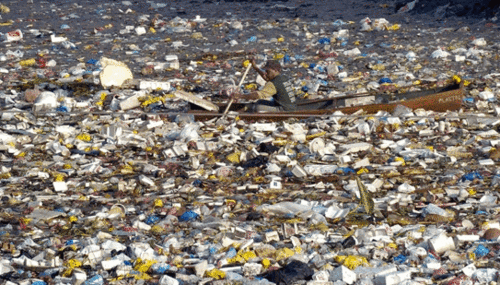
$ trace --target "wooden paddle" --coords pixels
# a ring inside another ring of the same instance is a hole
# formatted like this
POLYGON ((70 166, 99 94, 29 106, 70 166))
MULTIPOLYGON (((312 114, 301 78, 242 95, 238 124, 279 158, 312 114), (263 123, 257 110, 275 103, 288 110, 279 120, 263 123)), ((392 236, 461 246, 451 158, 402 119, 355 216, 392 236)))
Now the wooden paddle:
MULTIPOLYGON (((249 71, 252 66, 251 64, 248 64, 246 71, 245 71, 241 80, 237 86, 235 87, 240 88, 241 84, 243 84, 244 80, 246 77, 249 71)), ((223 120, 228 112, 234 100, 234 98, 231 98, 231 99, 224 112, 220 120, 223 120)))

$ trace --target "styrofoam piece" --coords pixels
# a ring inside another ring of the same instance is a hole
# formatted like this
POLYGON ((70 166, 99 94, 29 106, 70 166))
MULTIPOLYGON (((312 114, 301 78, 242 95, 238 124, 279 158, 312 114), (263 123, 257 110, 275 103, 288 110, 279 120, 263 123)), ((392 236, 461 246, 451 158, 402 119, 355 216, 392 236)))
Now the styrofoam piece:
POLYGON ((330 280, 333 281, 342 281, 348 284, 353 284, 357 279, 356 273, 355 273, 343 265, 338 267, 333 270, 332 271, 330 275, 330 280))
POLYGON ((275 241, 279 242, 280 240, 279 235, 277 231, 270 231, 272 232, 267 232, 265 235, 267 243, 268 242, 275 241))
POLYGON ((194 269, 196 276, 201 277, 199 278, 203 277, 208 267, 208 261, 206 260, 204 260, 198 263, 194 266, 194 269))
POLYGON ((448 237, 444 232, 440 234, 433 237, 428 240, 429 246, 432 250, 439 254, 441 254, 449 250, 451 250, 455 249, 455 245, 454 241, 452 237, 448 237))
POLYGON ((319 137, 314 139, 309 143, 309 150, 313 153, 317 153, 325 147, 325 143, 323 139, 319 137))
POLYGON ((146 34, 146 30, 145 27, 140 26, 138 27, 137 27, 134 29, 137 35, 141 35, 146 34))
POLYGON ((139 89, 161 90, 166 90, 166 91, 170 90, 171 86, 169 82, 151 81, 140 81, 139 84, 139 89))
POLYGON ((55 191, 58 192, 64 192, 68 190, 68 188, 66 182, 62 181, 58 182, 53 182, 53 186, 55 191))
POLYGON ((352 161, 351 156, 347 155, 343 155, 345 156, 340 156, 339 159, 340 163, 343 164, 347 164, 351 162, 352 161))
POLYGON ((163 275, 160 279, 159 281, 159 285, 178 285, 181 283, 175 278, 171 277, 167 275, 163 275))
POLYGON ((386 275, 378 276, 374 279, 374 284, 377 285, 396 285, 406 280, 411 280, 411 271, 407 270, 409 271, 401 271, 390 273, 386 275))
POLYGON ((481 159, 483 160, 478 160, 478 163, 481 165, 486 166, 491 165, 495 165, 495 162, 491 159, 481 159))
POLYGON ((316 281, 329 281, 330 277, 330 273, 329 272, 325 270, 321 270, 314 273, 312 278, 316 281))
POLYGON ((244 265, 242 269, 244 275, 247 276, 256 276, 262 272, 263 268, 262 264, 258 263, 253 263, 249 262, 245 264, 244 265))
POLYGON ((308 176, 307 175, 307 172, 301 167, 299 165, 295 165, 292 169, 291 171, 295 176, 299 178, 304 177, 308 176))
POLYGON ((137 93, 133 95, 128 97, 125 99, 120 101, 119 105, 121 110, 127 110, 135 108, 140 106, 141 104, 142 103, 138 100, 146 94, 139 92, 137 92, 137 93))
POLYGON ((432 52, 431 57, 435 59, 444 58, 448 57, 451 54, 441 49, 439 49, 432 52))
POLYGON ((282 189, 282 184, 281 182, 276 180, 272 180, 270 183, 269 188, 272 189, 282 189))
POLYGON ((337 165, 331 165, 333 164, 328 165, 318 164, 308 164, 303 167, 303 168, 308 174, 316 176, 331 174, 335 173, 337 171, 338 167, 337 165))
POLYGON ((324 215, 325 215, 326 218, 333 219, 346 217, 347 215, 350 211, 348 208, 344 209, 340 209, 339 207, 335 206, 330 206, 326 211, 324 215))
POLYGON ((361 143, 357 143, 341 145, 339 148, 347 153, 356 153, 356 152, 369 150, 372 146, 372 145, 368 143, 360 142, 361 143))
POLYGON ((140 175, 139 178, 140 183, 143 185, 151 187, 155 186, 155 182, 150 178, 144 175, 140 175))
POLYGON ((468 265, 461 270, 466 276, 471 277, 472 277, 476 270, 477 270, 476 266, 472 263, 468 265))
POLYGON ((435 132, 431 129, 423 129, 425 130, 420 130, 419 132, 419 136, 422 137, 428 137, 433 135, 434 133, 435 132))
POLYGON ((479 235, 456 235, 455 237, 457 242, 472 242, 477 241, 481 238, 480 237, 479 235))
POLYGON ((20 29, 16 29, 18 30, 11 31, 5 34, 5 40, 6 42, 10 42, 19 41, 23 39, 23 34, 21 30, 20 29))
POLYGON ((49 91, 45 91, 38 95, 34 102, 33 109, 35 112, 39 111, 43 111, 47 110, 54 109, 58 106, 57 97, 54 93, 49 91))
POLYGON ((370 166, 370 162, 368 157, 366 157, 362 159, 355 162, 352 166, 355 170, 356 169, 364 167, 370 166))
POLYGON ((105 88, 108 88, 114 86, 121 87, 125 81, 133 79, 133 75, 131 71, 125 63, 115 60, 104 57, 102 57, 100 62, 102 69, 99 75, 101 85, 105 88))
POLYGON ((483 92, 479 92, 478 97, 483 100, 486 100, 491 99, 495 97, 494 93, 490 91, 481 91, 483 92))
POLYGON ((290 239, 292 243, 293 246, 296 247, 301 245, 300 239, 294 236, 293 236, 291 237, 290 238, 290 239))
POLYGON ((487 44, 486 40, 483 38, 478 38, 476 39, 471 42, 472 45, 479 46, 486 46, 487 44))
POLYGON ((101 261, 101 265, 104 270, 110 270, 118 266, 124 262, 121 260, 115 259, 111 259, 109 260, 105 260, 101 261))
POLYGON ((55 34, 51 34, 51 42, 54 43, 61 43, 66 41, 69 39, 66 37, 56 36, 55 34))

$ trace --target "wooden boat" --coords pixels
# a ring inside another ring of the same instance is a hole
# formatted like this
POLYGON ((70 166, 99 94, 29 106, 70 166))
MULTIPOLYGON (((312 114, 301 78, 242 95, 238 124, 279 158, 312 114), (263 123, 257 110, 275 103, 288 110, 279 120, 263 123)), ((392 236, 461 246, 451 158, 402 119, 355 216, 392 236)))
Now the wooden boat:
MULTIPOLYGON (((344 114, 352 114, 360 110, 368 114, 373 114, 379 111, 383 111, 392 112, 398 105, 402 105, 412 109, 420 109, 430 110, 438 112, 453 111, 458 110, 462 105, 462 100, 464 96, 463 83, 425 90, 402 93, 365 93, 325 99, 297 101, 299 110, 292 112, 258 113, 246 113, 242 112, 238 113, 238 117, 242 119, 253 120, 263 119, 274 120, 284 120, 290 118, 304 118, 328 115, 340 110, 344 114)), ((211 107, 203 106, 204 108, 200 107, 200 102, 190 102, 190 110, 188 113, 194 115, 195 119, 200 120, 211 119, 217 117, 221 117, 226 109, 227 104, 212 104, 211 107), (208 111, 204 109, 211 109, 213 111, 208 111)), ((236 103, 231 105, 229 111, 235 111, 240 110, 248 103, 236 103)))

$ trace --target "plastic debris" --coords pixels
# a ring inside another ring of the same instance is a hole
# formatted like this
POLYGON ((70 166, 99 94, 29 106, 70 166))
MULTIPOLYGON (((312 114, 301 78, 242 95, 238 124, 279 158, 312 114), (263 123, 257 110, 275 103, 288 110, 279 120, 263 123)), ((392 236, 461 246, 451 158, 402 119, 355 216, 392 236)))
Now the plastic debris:
MULTIPOLYGON (((206 1, 198 8, 195 0, 171 7, 164 3, 121 1, 99 4, 76 1, 42 2, 12 1, 0 5, 1 42, 0 53, 0 198, 1 274, 6 284, 204 284, 208 283, 329 285, 336 284, 485 284, 497 282, 498 270, 494 263, 500 231, 498 197, 500 174, 495 164, 500 161, 499 108, 500 84, 497 21, 493 14, 478 22, 445 17, 464 9, 452 3, 442 6, 427 0, 391 4, 361 5, 349 2, 354 7, 371 7, 360 19, 345 13, 341 2, 323 21, 317 3, 289 1, 283 4, 236 1, 206 1), (191 112, 203 109, 213 113, 236 92, 249 93, 261 89, 267 82, 254 72, 239 86, 235 85, 252 59, 259 65, 272 58, 280 62, 297 99, 327 99, 354 106, 350 113, 334 112, 324 115, 273 121, 257 117, 250 120, 230 111, 223 119, 203 119, 191 112), (453 83, 462 84, 466 95, 459 111, 437 112, 400 106, 373 114, 357 108, 356 104, 390 104, 394 96, 416 91, 429 92, 453 83), (357 95, 365 93, 374 94, 364 101, 357 95), (343 20, 334 18, 339 10, 343 20)), ((328 12, 326 1, 320 8, 328 12)))

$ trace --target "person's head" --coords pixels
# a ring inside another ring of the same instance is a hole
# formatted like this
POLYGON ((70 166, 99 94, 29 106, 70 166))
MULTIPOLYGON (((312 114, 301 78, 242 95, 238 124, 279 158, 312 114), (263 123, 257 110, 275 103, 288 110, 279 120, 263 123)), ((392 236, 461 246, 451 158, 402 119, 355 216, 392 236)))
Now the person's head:
POLYGON ((266 74, 269 80, 271 80, 278 76, 281 72, 281 66, 279 62, 274 60, 269 60, 271 61, 267 61, 266 65, 264 66, 264 70, 266 70, 266 74))

